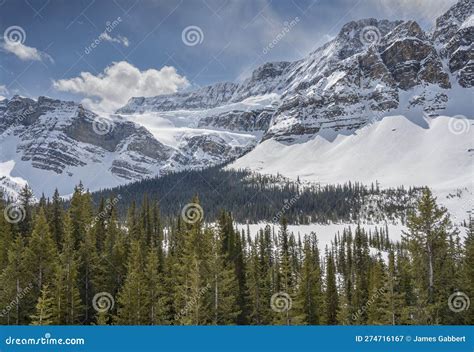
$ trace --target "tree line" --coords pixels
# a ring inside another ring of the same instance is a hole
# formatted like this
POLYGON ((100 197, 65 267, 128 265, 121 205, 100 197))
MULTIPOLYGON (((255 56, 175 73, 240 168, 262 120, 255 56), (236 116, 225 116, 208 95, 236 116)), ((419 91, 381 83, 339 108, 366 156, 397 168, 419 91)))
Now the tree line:
POLYGON ((97 208, 93 206, 92 195, 79 184, 66 209, 57 191, 51 200, 43 198, 38 204, 31 204, 32 193, 26 187, 21 194, 19 204, 2 203, 0 221, 0 323, 5 324, 61 325, 88 324, 153 325, 262 325, 285 324, 295 325, 408 324, 474 324, 474 310, 469 308, 469 298, 474 297, 474 237, 472 225, 468 234, 463 236, 452 226, 447 211, 438 205, 429 189, 425 189, 407 219, 407 230, 400 242, 391 241, 387 230, 382 228, 369 233, 360 225, 336 234, 331 246, 319 248, 317 233, 298 237, 289 231, 286 216, 282 215, 277 231, 267 226, 252 235, 245 230, 237 231, 232 213, 222 210, 213 224, 204 222, 198 197, 191 198, 192 212, 180 212, 165 220, 158 203, 145 195, 139 205, 131 201, 124 221, 119 220, 115 198, 100 200, 97 208), (12 216, 11 211, 20 211, 20 217, 12 216))
POLYGON ((190 170, 175 172, 156 178, 152 178, 92 193, 94 203, 99 203, 101 198, 110 198, 120 194, 121 198, 116 205, 119 217, 125 217, 128 208, 132 201, 139 202, 146 196, 151 199, 159 199, 164 217, 176 215, 195 194, 199 194, 202 205, 206 210, 206 221, 215 221, 219 218, 221 208, 231 212, 235 220, 242 223, 248 221, 254 223, 262 221, 272 221, 284 204, 294 200, 294 204, 285 211, 285 216, 290 224, 324 223, 342 221, 384 221, 405 220, 407 211, 413 205, 411 201, 420 191, 416 188, 398 188, 380 189, 377 183, 366 186, 356 182, 334 185, 306 184, 298 179, 293 181, 278 175, 263 175, 245 170, 225 170, 221 165, 200 170, 190 170), (363 208, 369 198, 372 204, 367 209, 363 208))

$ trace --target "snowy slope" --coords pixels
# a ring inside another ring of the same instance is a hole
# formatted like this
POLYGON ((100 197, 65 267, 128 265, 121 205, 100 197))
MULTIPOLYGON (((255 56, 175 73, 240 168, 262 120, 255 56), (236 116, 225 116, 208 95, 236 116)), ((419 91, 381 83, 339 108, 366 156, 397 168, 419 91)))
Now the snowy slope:
POLYGON ((231 164, 231 168, 246 168, 266 174, 280 173, 291 178, 323 183, 341 183, 349 181, 359 181, 366 184, 377 181, 384 187, 411 186, 430 186, 459 220, 466 218, 466 212, 472 209, 474 170, 474 120, 442 116, 434 118, 424 118, 416 123, 403 116, 389 116, 362 128, 349 135, 340 134, 326 136, 319 134, 306 140, 289 144, 272 139, 264 141, 249 153, 231 164), (464 132, 456 134, 450 131, 456 126, 461 126, 464 132), (461 200, 457 197, 446 198, 449 194, 453 194, 461 192, 461 200))

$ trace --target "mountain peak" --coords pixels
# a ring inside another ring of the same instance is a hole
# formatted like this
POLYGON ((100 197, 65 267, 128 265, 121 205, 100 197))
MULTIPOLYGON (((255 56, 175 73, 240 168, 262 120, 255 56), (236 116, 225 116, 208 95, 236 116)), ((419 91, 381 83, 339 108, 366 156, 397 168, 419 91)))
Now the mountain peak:
POLYGON ((379 20, 372 18, 368 18, 347 22, 341 29, 334 41, 333 45, 337 50, 339 59, 343 60, 363 50, 368 46, 379 43, 382 37, 383 37, 404 21, 399 21, 379 20))
POLYGON ((393 21, 385 19, 380 20, 373 18, 366 18, 364 19, 354 20, 349 22, 344 25, 339 32, 338 37, 356 37, 363 30, 368 27, 374 27, 378 29, 382 32, 382 35, 384 35, 404 21, 398 20, 393 21))

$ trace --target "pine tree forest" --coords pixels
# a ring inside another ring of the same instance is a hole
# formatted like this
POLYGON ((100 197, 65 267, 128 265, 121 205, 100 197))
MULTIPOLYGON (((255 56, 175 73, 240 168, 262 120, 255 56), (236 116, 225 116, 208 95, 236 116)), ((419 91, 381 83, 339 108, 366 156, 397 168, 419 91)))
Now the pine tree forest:
POLYGON ((320 247, 317 233, 299 236, 289 231, 284 211, 279 217, 277 227, 264 226, 255 235, 246 230, 238 231, 231 211, 220 209, 216 221, 208 222, 197 195, 176 215, 164 217, 159 202, 146 196, 139 202, 131 201, 124 216, 119 216, 114 198, 101 198, 95 206, 91 194, 79 184, 67 205, 56 193, 33 204, 31 191, 25 186, 18 203, 2 202, 0 206, 0 240, 0 323, 11 325, 339 325, 474 324, 474 309, 468 309, 469 297, 474 297, 474 234, 471 221, 470 230, 466 235, 452 225, 449 214, 439 205, 429 189, 424 189, 406 220, 406 228, 401 241, 391 242, 387 228, 369 232, 356 223, 335 234, 331 246, 320 247))

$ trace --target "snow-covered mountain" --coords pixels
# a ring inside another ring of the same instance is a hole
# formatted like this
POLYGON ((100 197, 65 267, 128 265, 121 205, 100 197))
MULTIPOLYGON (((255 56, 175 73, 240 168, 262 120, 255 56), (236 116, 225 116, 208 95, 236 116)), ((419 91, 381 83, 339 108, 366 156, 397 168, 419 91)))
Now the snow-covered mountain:
POLYGON ((448 115, 467 114, 471 109, 473 79, 473 0, 461 0, 446 13, 438 19, 432 33, 425 33, 415 21, 393 21, 370 19, 350 22, 343 26, 336 38, 319 48, 303 59, 295 62, 284 62, 268 63, 256 69, 251 76, 241 84, 221 83, 189 92, 149 98, 132 98, 126 106, 120 109, 117 113, 133 115, 146 113, 179 112, 186 111, 201 112, 199 126, 215 126, 233 131, 238 130, 259 129, 265 132, 263 139, 289 140, 300 135, 312 135, 322 130, 353 130, 388 114, 418 112, 433 116, 441 114, 448 115), (239 108, 236 104, 250 98, 274 93, 273 109, 250 109, 244 104, 239 108), (208 111, 217 107, 228 107, 226 113, 208 111))
POLYGON ((65 194, 81 179, 91 190, 106 187, 185 168, 199 168, 238 158, 230 167, 244 167, 267 173, 278 173, 311 181, 332 183, 353 180, 368 182, 378 180, 383 185, 431 185, 447 198, 458 189, 472 198, 473 137, 474 35, 474 0, 461 0, 436 20, 433 30, 426 32, 414 21, 396 21, 365 19, 346 23, 334 39, 298 61, 267 63, 255 69, 251 76, 240 83, 221 83, 191 91, 153 97, 135 97, 106 120, 74 103, 41 98, 36 101, 18 97, 0 102, 0 176, 11 185, 14 177, 28 181, 36 192, 49 192, 56 186, 65 194), (102 128, 114 127, 105 134, 95 133, 94 124, 98 119, 102 128))
POLYGON ((7 194, 12 195, 24 184, 28 183, 38 197, 44 192, 50 194, 57 187, 61 194, 69 194, 75 184, 82 180, 86 187, 92 190, 119 185, 128 182, 186 168, 200 168, 218 164, 242 154, 255 144, 255 136, 240 136, 234 139, 232 134, 224 132, 196 133, 190 132, 182 133, 181 140, 176 145, 168 145, 160 142, 145 128, 118 115, 108 116, 100 116, 84 108, 80 104, 41 97, 36 100, 16 96, 9 100, 0 101, 0 182, 7 194))

